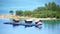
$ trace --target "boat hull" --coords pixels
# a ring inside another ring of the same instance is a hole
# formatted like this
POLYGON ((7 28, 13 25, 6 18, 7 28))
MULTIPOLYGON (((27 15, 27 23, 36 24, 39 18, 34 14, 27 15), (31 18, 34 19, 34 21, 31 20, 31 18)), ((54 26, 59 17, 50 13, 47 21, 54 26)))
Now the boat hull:
POLYGON ((3 24, 5 24, 16 25, 28 26, 38 26, 43 24, 33 24, 21 23, 13 23, 7 22, 3 24))

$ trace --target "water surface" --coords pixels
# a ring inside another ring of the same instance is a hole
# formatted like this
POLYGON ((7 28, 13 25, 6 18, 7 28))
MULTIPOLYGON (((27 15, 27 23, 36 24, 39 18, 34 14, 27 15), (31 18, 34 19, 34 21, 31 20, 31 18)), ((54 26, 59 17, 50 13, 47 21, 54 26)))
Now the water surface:
MULTIPOLYGON (((42 23, 43 24, 41 29, 39 29, 35 27, 30 27, 26 28, 23 26, 18 26, 14 27, 11 25, 2 24, 5 22, 11 22, 11 19, 1 19, 0 17, 0 34, 60 34, 60 20, 43 20, 42 23)), ((22 19, 21 22, 24 22, 22 19)))

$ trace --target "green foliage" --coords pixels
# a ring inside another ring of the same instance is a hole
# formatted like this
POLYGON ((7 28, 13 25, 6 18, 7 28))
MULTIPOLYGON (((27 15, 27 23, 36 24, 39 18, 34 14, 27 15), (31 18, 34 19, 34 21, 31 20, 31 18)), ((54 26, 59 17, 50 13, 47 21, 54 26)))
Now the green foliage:
MULTIPOLYGON (((58 5, 54 2, 50 2, 44 5, 46 6, 43 7, 39 7, 33 10, 34 11, 30 10, 24 10, 26 11, 18 10, 16 11, 16 15, 22 16, 26 16, 39 18, 48 18, 46 17, 55 18, 60 18, 60 6, 58 5)), ((10 13, 11 13, 11 12, 10 11, 10 13)), ((12 11, 12 13, 13 13, 13 12, 12 11)))
POLYGON ((22 16, 23 15, 23 11, 21 10, 17 10, 16 13, 16 15, 22 16))
POLYGON ((25 12, 24 10, 24 15, 27 16, 32 16, 32 11, 28 10, 27 10, 25 12))
POLYGON ((10 10, 9 12, 12 16, 14 12, 13 11, 13 10, 10 10))
POLYGON ((58 5, 54 2, 50 2, 47 4, 45 4, 46 9, 49 10, 55 11, 59 11, 60 6, 58 5))

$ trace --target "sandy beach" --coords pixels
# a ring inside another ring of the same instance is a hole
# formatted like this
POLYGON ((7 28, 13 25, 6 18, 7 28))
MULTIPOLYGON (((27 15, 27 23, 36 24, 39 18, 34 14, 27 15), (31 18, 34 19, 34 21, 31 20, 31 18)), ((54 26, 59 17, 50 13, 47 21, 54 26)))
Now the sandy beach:
POLYGON ((1 15, 0 13, 0 18, 7 18, 18 19, 19 20, 20 19, 31 20, 56 20, 56 18, 37 18, 29 17, 19 16, 7 14, 3 14, 1 15))

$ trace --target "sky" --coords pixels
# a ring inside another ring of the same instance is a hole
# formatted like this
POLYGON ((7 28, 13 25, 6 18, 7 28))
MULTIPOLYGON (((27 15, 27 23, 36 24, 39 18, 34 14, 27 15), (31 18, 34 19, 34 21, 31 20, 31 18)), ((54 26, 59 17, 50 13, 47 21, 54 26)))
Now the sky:
POLYGON ((55 2, 55 3, 60 5, 60 0, 0 0, 0 13, 8 13, 10 9, 11 10, 32 10, 38 7, 44 6, 45 3, 51 2, 55 2))

